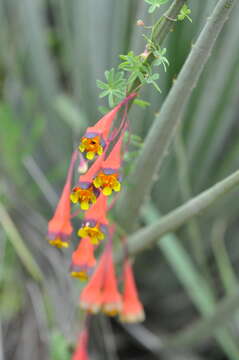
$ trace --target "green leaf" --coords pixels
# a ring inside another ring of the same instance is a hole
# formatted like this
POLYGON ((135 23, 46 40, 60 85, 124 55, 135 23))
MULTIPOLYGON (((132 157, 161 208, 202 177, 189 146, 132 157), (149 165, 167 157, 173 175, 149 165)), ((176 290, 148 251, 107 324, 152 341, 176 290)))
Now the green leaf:
POLYGON ((108 96, 108 102, 110 107, 113 107, 125 96, 126 92, 126 87, 127 85, 126 80, 124 77, 124 73, 120 71, 117 71, 113 68, 110 70, 105 71, 105 77, 107 81, 108 82, 104 82, 100 80, 97 80, 96 83, 98 87, 104 91, 99 94, 100 99, 106 96, 108 96))
POLYGON ((135 104, 143 108, 148 107, 146 106, 150 106, 150 102, 139 99, 136 99, 132 102, 135 104))
POLYGON ((190 8, 186 5, 188 4, 184 4, 177 18, 179 18, 177 19, 181 21, 184 20, 186 17, 192 24, 192 20, 189 16, 190 13, 191 15, 191 11, 190 8))

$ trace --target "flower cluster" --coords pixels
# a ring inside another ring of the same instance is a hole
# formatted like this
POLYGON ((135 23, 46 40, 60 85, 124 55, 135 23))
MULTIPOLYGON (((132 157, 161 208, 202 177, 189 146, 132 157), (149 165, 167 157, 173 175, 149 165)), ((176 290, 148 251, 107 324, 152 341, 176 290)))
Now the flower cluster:
MULTIPOLYGON (((125 256, 123 265, 121 291, 119 289, 113 257, 113 242, 115 227, 110 224, 108 217, 109 208, 108 201, 109 196, 121 190, 121 174, 123 143, 123 138, 128 127, 127 110, 127 103, 137 95, 133 92, 93 126, 88 128, 81 140, 78 150, 73 153, 65 185, 53 218, 49 221, 48 232, 49 243, 59 248, 65 248, 69 246, 69 239, 73 230, 70 219, 75 215, 71 213, 71 202, 80 208, 84 215, 77 233, 81 240, 72 255, 70 270, 71 275, 82 280, 89 280, 80 296, 80 307, 89 314, 95 314, 101 311, 107 315, 112 316, 118 315, 121 321, 130 323, 144 320, 144 311, 138 295, 131 265, 129 258, 125 256), (79 169, 80 175, 77 184, 71 190, 74 167, 79 157, 80 159, 79 169), (113 125, 119 111, 122 115, 117 127, 113 125), (100 246, 98 253, 102 252, 98 260, 94 256, 95 249, 100 246), (88 167, 87 161, 95 161, 88 167), (100 252, 102 242, 105 248, 100 252)), ((88 359, 87 348, 88 332, 86 328, 81 335, 73 359, 88 359)), ((128 243, 124 242, 122 246, 126 247, 128 243)))

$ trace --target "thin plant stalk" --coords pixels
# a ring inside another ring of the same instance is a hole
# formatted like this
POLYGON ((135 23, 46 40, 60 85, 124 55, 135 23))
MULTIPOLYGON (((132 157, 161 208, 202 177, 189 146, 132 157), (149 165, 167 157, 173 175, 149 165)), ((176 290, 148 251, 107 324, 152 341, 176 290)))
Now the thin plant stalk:
POLYGON ((143 147, 132 171, 128 179, 128 186, 126 186, 120 199, 117 213, 120 224, 124 226, 127 231, 131 231, 134 226, 134 222, 130 214, 134 214, 134 219, 136 219, 145 198, 152 186, 155 173, 159 171, 178 124, 191 94, 196 85, 209 57, 219 35, 236 1, 220 0, 217 4, 212 14, 208 19, 206 24, 191 51, 178 77, 170 91, 146 138, 145 143, 143 147))

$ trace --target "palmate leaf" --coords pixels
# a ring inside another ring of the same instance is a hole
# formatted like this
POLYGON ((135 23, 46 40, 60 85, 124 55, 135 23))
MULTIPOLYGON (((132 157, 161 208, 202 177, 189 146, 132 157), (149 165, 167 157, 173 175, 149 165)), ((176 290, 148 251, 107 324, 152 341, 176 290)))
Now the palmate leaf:
POLYGON ((103 82, 99 80, 96 80, 96 81, 98 88, 107 90, 108 88, 108 84, 103 82))
POLYGON ((125 61, 120 64, 119 67, 121 69, 125 71, 134 72, 138 72, 143 73, 147 72, 148 68, 147 67, 143 62, 144 61, 143 57, 135 55, 133 51, 131 51, 126 55, 120 55, 120 58, 125 61))
POLYGON ((164 56, 166 52, 166 48, 161 49, 160 46, 159 48, 153 51, 153 53, 156 59, 154 60, 153 64, 157 66, 163 65, 165 73, 167 70, 167 66, 169 66, 169 62, 167 58, 164 56))
POLYGON ((161 93, 161 90, 157 84, 156 81, 157 80, 159 79, 159 74, 157 73, 156 73, 149 75, 146 79, 146 83, 151 84, 154 86, 157 91, 161 93))
POLYGON ((104 82, 100 80, 96 80, 97 87, 103 90, 99 95, 100 99, 106 96, 108 96, 108 102, 110 107, 113 107, 125 96, 126 92, 126 80, 124 77, 124 73, 121 71, 116 71, 113 67, 110 71, 105 71, 105 77, 107 81, 108 82, 104 82))

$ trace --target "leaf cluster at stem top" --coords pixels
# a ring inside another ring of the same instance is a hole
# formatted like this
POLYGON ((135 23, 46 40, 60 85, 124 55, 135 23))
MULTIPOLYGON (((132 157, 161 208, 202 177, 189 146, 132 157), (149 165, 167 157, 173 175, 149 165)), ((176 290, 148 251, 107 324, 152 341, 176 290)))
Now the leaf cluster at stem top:
POLYGON ((97 85, 100 89, 104 90, 100 93, 99 97, 101 98, 107 96, 108 96, 108 98, 109 106, 112 107, 125 96, 126 92, 127 81, 124 77, 124 73, 121 71, 116 71, 113 67, 110 71, 105 71, 105 77, 107 81, 108 82, 102 82, 104 81, 97 80, 97 85))
MULTIPOLYGON (((165 55, 166 53, 166 48, 161 48, 153 39, 153 34, 155 26, 160 23, 161 18, 152 28, 151 38, 146 37, 148 36, 143 35, 147 42, 145 51, 140 55, 135 55, 133 51, 128 52, 126 55, 120 55, 120 59, 123 60, 119 65, 117 71, 113 68, 105 73, 106 83, 97 79, 97 85, 102 91, 99 96, 101 98, 107 96, 109 107, 111 108, 118 104, 126 95, 128 92, 135 91, 144 84, 151 84, 155 87, 157 91, 162 92, 155 81, 159 79, 159 72, 153 73, 153 66, 163 66, 165 72, 167 70, 167 66, 169 66, 169 62, 165 55)), ((150 4, 149 12, 153 12, 157 8, 169 1, 167 0, 145 0, 146 3, 150 4)), ((181 9, 176 20, 183 20, 186 18, 190 21, 192 21, 189 15, 191 11, 186 4, 181 9)), ((107 112, 107 109, 103 108, 103 112, 107 112)))

